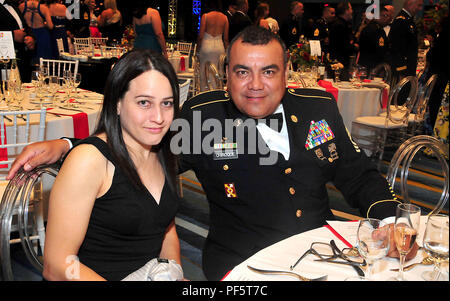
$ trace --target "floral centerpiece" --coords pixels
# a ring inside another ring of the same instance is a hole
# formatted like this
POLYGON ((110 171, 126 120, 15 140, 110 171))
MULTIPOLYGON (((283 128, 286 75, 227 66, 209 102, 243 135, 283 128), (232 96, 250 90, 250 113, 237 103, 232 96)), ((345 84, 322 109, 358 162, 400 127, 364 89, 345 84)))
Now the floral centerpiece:
POLYGON ((310 67, 315 63, 316 57, 310 55, 310 46, 309 42, 305 39, 302 36, 299 41, 299 43, 291 45, 289 48, 289 52, 290 58, 292 63, 296 65, 296 69, 300 68, 301 67, 310 67))
POLYGON ((123 35, 121 43, 123 47, 132 48, 134 41, 135 37, 135 33, 134 29, 132 25, 127 25, 123 33, 123 35))

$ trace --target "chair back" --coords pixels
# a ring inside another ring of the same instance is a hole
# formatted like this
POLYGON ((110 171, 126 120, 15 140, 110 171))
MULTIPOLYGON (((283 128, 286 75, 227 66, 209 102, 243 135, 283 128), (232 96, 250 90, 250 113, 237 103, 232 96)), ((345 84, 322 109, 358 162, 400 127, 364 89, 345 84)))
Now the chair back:
POLYGON ((400 182, 401 194, 405 202, 409 203, 410 201, 407 188, 407 180, 411 163, 414 157, 421 148, 429 148, 437 158, 443 171, 444 180, 444 184, 440 199, 439 200, 430 214, 437 214, 444 207, 448 200, 449 196, 449 168, 447 160, 449 153, 448 145, 446 145, 437 139, 431 136, 419 135, 406 140, 398 149, 391 160, 386 178, 392 189, 393 189, 396 182, 396 176, 400 168, 400 182))
POLYGON ((10 250, 11 238, 11 225, 13 220, 13 216, 17 215, 18 230, 20 237, 20 241, 27 258, 34 267, 39 271, 43 272, 42 254, 44 254, 45 233, 44 218, 44 211, 42 181, 44 175, 56 176, 59 170, 58 165, 45 165, 34 168, 32 171, 26 172, 22 169, 18 171, 13 179, 9 181, 1 200, 0 207, 0 253, 2 280, 14 280, 11 262, 10 250))
POLYGON ((390 66, 386 63, 383 63, 378 65, 372 69, 370 75, 370 79, 373 79, 377 77, 381 77, 385 83, 391 86, 392 84, 392 71, 390 66))
POLYGON ((44 66, 48 68, 49 76, 56 76, 61 77, 64 75, 64 71, 70 71, 74 75, 78 73, 78 67, 79 61, 77 60, 73 61, 65 60, 60 60, 46 59, 40 58, 40 69, 44 66))
POLYGON ((408 117, 414 105, 417 97, 418 85, 417 77, 409 76, 402 79, 391 91, 389 98, 389 102, 386 109, 387 114, 386 117, 386 126, 390 122, 398 124, 408 124, 408 117), (403 103, 399 105, 398 100, 399 95, 403 95, 402 91, 409 87, 409 91, 408 95, 403 103))
POLYGON ((64 46, 62 38, 58 38, 60 39, 56 39, 58 52, 59 54, 63 52, 64 52, 64 46))
POLYGON ((219 58, 218 67, 218 72, 221 79, 224 83, 226 80, 226 54, 221 54, 219 58))
POLYGON ((177 45, 177 51, 181 53, 182 54, 186 55, 190 55, 192 44, 193 43, 187 42, 178 42, 177 45))
POLYGON ((201 73, 200 67, 200 63, 199 59, 197 55, 196 55, 194 56, 193 57, 193 67, 194 71, 192 89, 192 96, 194 96, 201 92, 200 81, 200 71, 201 73))
POLYGON ((431 94, 435 85, 436 84, 438 75, 437 74, 433 74, 428 80, 423 88, 420 92, 418 96, 416 107, 416 112, 415 119, 416 121, 424 119, 428 104, 431 94))
POLYGON ((119 58, 124 54, 127 52, 126 48, 122 47, 102 46, 104 45, 100 46, 101 54, 102 57, 109 58, 119 58))
POLYGON ((221 79, 217 69, 215 65, 209 61, 208 60, 205 64, 205 70, 204 68, 206 82, 207 84, 208 90, 218 89, 222 89, 223 87, 223 83, 221 79))
POLYGON ((74 38, 74 43, 82 45, 91 45, 90 38, 74 38))
POLYGON ((74 43, 74 50, 76 55, 94 56, 94 48, 92 45, 88 44, 86 44, 74 43))
POLYGON ((108 40, 108 38, 91 37, 89 39, 89 43, 90 45, 99 46, 106 45, 106 44, 108 40))
POLYGON ((0 180, 4 180, 6 177, 6 172, 10 169, 11 165, 15 158, 22 150, 26 146, 34 142, 43 141, 45 137, 46 117, 46 108, 42 108, 41 110, 5 111, 0 111, 0 163, 0 180), (37 127, 33 125, 37 123, 37 127))
POLYGON ((179 104, 180 108, 182 107, 183 103, 187 100, 189 92, 190 84, 191 80, 190 79, 186 79, 182 84, 179 84, 179 91, 180 89, 179 96, 179 104))

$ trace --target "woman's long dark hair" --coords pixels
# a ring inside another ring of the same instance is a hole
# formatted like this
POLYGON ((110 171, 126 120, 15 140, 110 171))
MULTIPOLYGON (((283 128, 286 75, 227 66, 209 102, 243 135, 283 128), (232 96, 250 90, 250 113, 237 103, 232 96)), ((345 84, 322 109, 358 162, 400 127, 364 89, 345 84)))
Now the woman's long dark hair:
MULTIPOLYGON (((117 113, 117 107, 118 103, 129 89, 129 83, 134 79, 145 72, 152 70, 160 71, 169 81, 173 92, 174 110, 174 119, 178 117, 179 113, 179 87, 175 71, 169 61, 160 54, 150 50, 139 49, 131 51, 124 55, 115 65, 108 77, 105 85, 103 106, 98 124, 94 134, 106 133, 107 139, 107 143, 116 162, 129 178, 132 184, 139 189, 146 189, 142 183, 124 142, 122 134, 122 129, 120 121, 120 117, 117 113)), ((175 155, 170 150, 170 141, 174 133, 169 130, 162 139, 159 145, 154 150, 158 151, 160 160, 173 191, 176 191, 177 160, 175 155)))

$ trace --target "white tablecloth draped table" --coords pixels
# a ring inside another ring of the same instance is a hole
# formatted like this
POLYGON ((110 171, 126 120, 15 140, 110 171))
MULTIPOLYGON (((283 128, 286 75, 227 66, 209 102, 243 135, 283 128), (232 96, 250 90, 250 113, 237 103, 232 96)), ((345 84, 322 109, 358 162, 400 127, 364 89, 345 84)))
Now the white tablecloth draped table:
MULTIPOLYGON (((344 123, 347 129, 351 132, 352 126, 352 121, 361 116, 374 116, 381 112, 382 108, 380 102, 380 97, 384 97, 384 102, 386 104, 389 93, 389 85, 383 85, 385 90, 378 88, 379 84, 373 83, 362 83, 360 87, 356 88, 349 83, 351 82, 343 82, 338 85, 330 82, 332 88, 327 88, 317 85, 308 88, 323 90, 327 90, 329 92, 336 92, 334 95, 336 99, 339 110, 343 118, 344 123)), ((293 88, 299 87, 298 83, 291 81, 288 82, 288 87, 293 88)))
MULTIPOLYGON (((328 243, 333 239, 341 250, 347 246, 344 240, 354 246, 356 245, 356 234, 358 225, 357 221, 344 222, 336 221, 329 221, 328 225, 293 236, 272 245, 258 252, 237 266, 223 278, 224 281, 297 281, 296 277, 281 275, 265 275, 254 272, 247 268, 247 264, 255 268, 284 271, 290 271, 289 267, 294 264, 303 253, 308 250, 313 242, 321 242, 328 243)), ((353 280, 352 278, 358 276, 355 270, 350 266, 316 261, 317 257, 313 255, 308 255, 295 267, 293 271, 306 277, 313 278, 328 275, 327 281, 332 281, 353 280)), ((388 280, 396 276, 397 272, 392 271, 389 269, 398 268, 399 259, 389 258, 385 258, 376 262, 373 267, 373 280, 388 280)), ((423 280, 421 274, 425 271, 429 271, 433 270, 433 266, 418 265, 411 270, 404 272, 405 278, 409 280, 419 281, 423 280)), ((417 239, 418 244, 421 246, 424 234, 426 217, 422 217, 421 223, 420 233, 417 239)), ((421 261, 426 253, 423 249, 420 249, 415 258, 407 262, 405 265, 421 261)), ((448 263, 447 266, 447 273, 445 277, 448 281, 448 263)))

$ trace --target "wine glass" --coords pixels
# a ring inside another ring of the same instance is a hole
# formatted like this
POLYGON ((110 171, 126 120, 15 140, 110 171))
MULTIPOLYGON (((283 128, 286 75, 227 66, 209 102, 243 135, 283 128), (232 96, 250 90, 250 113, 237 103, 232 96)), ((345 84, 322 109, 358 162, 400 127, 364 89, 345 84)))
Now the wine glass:
POLYGON ((414 244, 419 230, 420 223, 421 209, 417 206, 408 203, 402 203, 397 206, 396 213, 395 223, 394 228, 394 238, 395 244, 400 256, 399 271, 397 277, 394 279, 401 281, 405 280, 403 273, 403 268, 406 256, 410 251, 414 244))
POLYGON ((73 78, 73 82, 75 89, 75 93, 79 93, 77 91, 77 89, 81 82, 81 75, 80 73, 76 73, 73 78))
POLYGON ((423 242, 423 246, 428 255, 432 257, 434 261, 434 270, 425 272, 422 274, 422 278, 429 281, 434 281, 438 280, 440 275, 441 263, 449 259, 449 216, 440 214, 439 214, 429 216, 424 236, 423 242))
POLYGON ((49 81, 49 89, 52 96, 53 101, 57 100, 56 99, 56 94, 58 90, 59 86, 59 82, 60 80, 58 76, 50 76, 48 77, 49 81))
POLYGON ((370 281, 372 277, 372 271, 373 263, 377 260, 385 257, 388 251, 389 247, 390 233, 388 224, 380 220, 372 218, 369 218, 360 220, 357 232, 357 247, 360 254, 366 261, 368 265, 365 278, 370 281))

